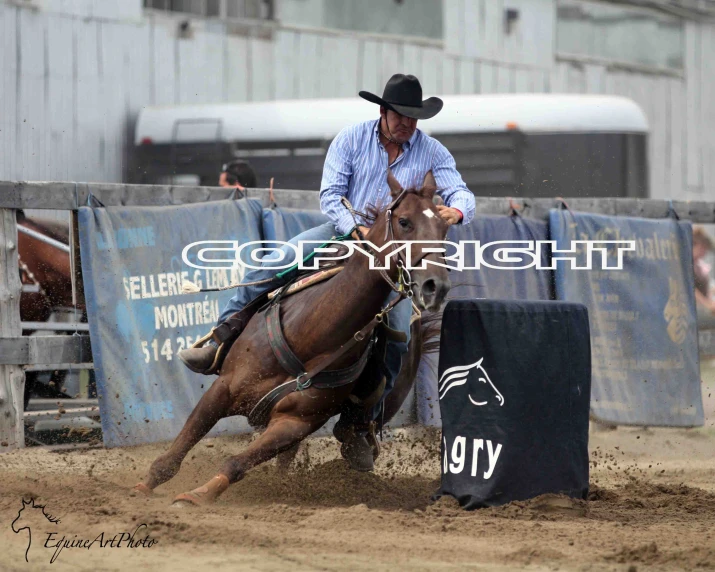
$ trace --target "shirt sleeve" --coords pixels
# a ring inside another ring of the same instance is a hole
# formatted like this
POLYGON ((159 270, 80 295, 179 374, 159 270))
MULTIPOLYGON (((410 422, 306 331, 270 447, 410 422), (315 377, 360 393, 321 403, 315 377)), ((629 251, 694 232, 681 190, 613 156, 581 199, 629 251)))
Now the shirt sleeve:
POLYGON ((463 217, 460 224, 469 224, 474 217, 476 206, 474 195, 467 187, 456 168, 455 160, 442 143, 436 142, 437 146, 432 163, 432 170, 438 189, 437 194, 441 196, 446 206, 457 209, 462 213, 463 217))
POLYGON ((346 234, 354 228, 355 223, 352 215, 341 202, 342 197, 347 195, 349 182, 353 172, 353 151, 349 129, 344 129, 336 137, 331 144, 327 153, 323 170, 320 193, 320 209, 333 223, 341 234, 346 234))

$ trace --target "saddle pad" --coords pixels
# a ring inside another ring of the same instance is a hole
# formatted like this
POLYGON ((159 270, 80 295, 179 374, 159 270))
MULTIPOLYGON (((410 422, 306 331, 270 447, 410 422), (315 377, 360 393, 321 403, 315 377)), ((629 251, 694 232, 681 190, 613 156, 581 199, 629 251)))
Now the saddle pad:
MULTIPOLYGON (((313 285, 331 278, 342 270, 344 266, 339 266, 330 269, 311 274, 293 283, 283 295, 283 298, 307 288, 313 285)), ((268 294, 268 299, 272 300, 282 288, 278 288, 268 294)))

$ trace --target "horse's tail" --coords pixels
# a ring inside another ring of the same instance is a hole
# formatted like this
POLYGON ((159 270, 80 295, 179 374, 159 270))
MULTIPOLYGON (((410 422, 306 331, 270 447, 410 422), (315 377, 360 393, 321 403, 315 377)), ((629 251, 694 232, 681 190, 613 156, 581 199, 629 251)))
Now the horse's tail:
POLYGON ((393 389, 385 398, 383 423, 388 423, 401 408, 415 381, 421 357, 427 353, 432 353, 438 351, 441 328, 442 312, 436 313, 423 313, 420 320, 413 322, 411 329, 411 337, 407 355, 403 357, 401 370, 395 381, 393 389))
POLYGON ((419 331, 420 341, 420 354, 424 355, 437 352, 439 349, 442 318, 443 316, 442 312, 438 312, 422 315, 419 331))

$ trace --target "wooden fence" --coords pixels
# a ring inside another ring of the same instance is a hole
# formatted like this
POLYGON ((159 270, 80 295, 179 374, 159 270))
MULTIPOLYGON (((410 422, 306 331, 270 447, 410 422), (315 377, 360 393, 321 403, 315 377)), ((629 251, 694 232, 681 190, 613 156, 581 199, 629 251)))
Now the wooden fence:
MULTIPOLYGON (((104 206, 168 206, 231 199, 235 190, 218 187, 198 187, 57 182, 0 182, 0 452, 24 445, 23 401, 25 368, 51 364, 56 369, 73 364, 92 364, 89 335, 57 335, 30 337, 21 335, 20 304, 21 285, 18 271, 16 209, 68 210, 73 212, 70 252, 74 265, 74 290, 77 297, 82 297, 82 282, 79 261, 79 245, 76 213, 79 208, 88 204, 91 196, 104 206)), ((666 218, 673 209, 679 217, 697 223, 715 223, 715 202, 668 201, 644 199, 537 199, 519 198, 511 201, 501 198, 477 197, 477 212, 481 214, 510 214, 513 203, 526 217, 546 219, 549 209, 559 207, 565 201, 572 210, 609 215, 634 216, 648 218, 666 218)), ((318 193, 311 191, 275 190, 274 195, 276 203, 285 208, 319 209, 318 193)), ((715 356, 715 328, 700 332, 701 353, 715 356)), ((270 204, 269 191, 265 189, 250 189, 246 196, 261 200, 266 207, 270 204)))

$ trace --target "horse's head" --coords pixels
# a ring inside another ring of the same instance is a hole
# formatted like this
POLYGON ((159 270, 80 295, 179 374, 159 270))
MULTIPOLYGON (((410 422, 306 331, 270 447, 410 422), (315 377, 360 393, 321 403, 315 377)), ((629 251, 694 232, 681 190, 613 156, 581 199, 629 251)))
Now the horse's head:
MULTIPOLYGON (((22 502, 22 506, 18 512, 18 514, 11 524, 12 530, 16 533, 26 528, 29 528, 29 525, 19 526, 23 517, 28 515, 24 512, 26 508, 35 509, 39 509, 38 515, 43 516, 48 521, 53 524, 60 524, 60 519, 48 514, 45 509, 45 505, 41 505, 35 504, 35 499, 25 500, 23 497, 22 502)), ((31 516, 36 513, 30 512, 29 515, 31 516)))
MULTIPOLYGON (((376 245, 381 245, 389 241, 409 241, 410 260, 416 268, 410 271, 414 300, 420 309, 435 311, 439 309, 451 286, 447 268, 429 262, 441 262, 439 253, 424 253, 424 249, 430 245, 424 243, 444 241, 446 236, 449 224, 443 220, 436 209, 435 194, 437 187, 432 173, 428 172, 421 189, 403 189, 389 169, 387 180, 391 192, 392 202, 387 210, 383 210, 371 231, 368 239, 376 245), (426 261, 422 269, 420 261, 426 261)), ((394 258, 391 262, 391 269, 396 264, 394 258)))
POLYGON ((17 533, 21 530, 27 527, 16 527, 16 524, 19 524, 19 522, 23 516, 23 512, 28 505, 29 505, 31 509, 34 505, 34 498, 27 501, 23 497, 22 502, 22 506, 18 512, 18 514, 11 524, 11 529, 12 527, 13 532, 17 533))

